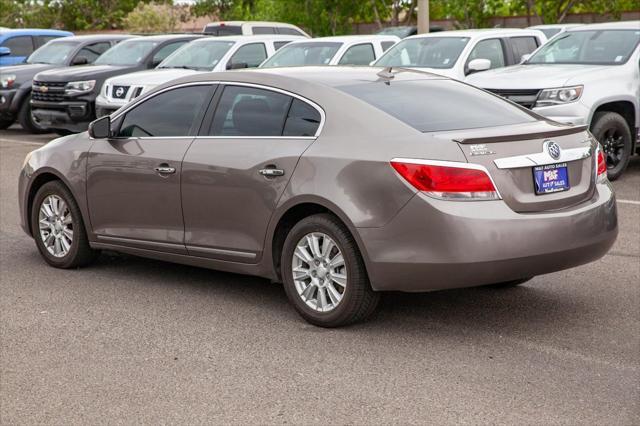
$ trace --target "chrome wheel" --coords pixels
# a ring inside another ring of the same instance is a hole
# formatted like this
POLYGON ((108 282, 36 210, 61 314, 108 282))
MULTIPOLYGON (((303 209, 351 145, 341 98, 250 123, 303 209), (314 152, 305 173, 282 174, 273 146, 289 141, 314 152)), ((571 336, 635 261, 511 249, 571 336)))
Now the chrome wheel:
POLYGON ((329 312, 336 308, 344 296, 348 281, 346 265, 342 252, 333 239, 324 233, 314 232, 306 235, 297 243, 292 261, 292 271, 294 284, 300 298, 311 308, 319 312, 329 312))
POLYGON ((49 195, 43 201, 40 207, 39 214, 39 228, 42 241, 45 247, 50 254, 56 257, 61 258, 67 255, 71 247, 73 240, 73 219, 69 208, 66 202, 60 197, 56 195, 49 195))

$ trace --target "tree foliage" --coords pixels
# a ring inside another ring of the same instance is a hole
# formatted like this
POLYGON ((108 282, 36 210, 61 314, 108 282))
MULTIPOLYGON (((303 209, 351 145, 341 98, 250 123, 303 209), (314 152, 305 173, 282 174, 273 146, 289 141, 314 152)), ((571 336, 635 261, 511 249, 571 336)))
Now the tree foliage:
POLYGON ((168 4, 146 3, 141 3, 123 19, 124 28, 129 31, 136 33, 149 33, 174 32, 177 28, 180 21, 185 18, 179 15, 180 10, 168 4))

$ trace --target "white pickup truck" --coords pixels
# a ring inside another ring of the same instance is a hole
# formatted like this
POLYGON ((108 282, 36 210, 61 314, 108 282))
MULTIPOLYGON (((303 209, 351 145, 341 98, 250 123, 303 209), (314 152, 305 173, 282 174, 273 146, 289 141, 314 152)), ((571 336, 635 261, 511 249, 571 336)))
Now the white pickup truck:
POLYGON ((483 72, 469 76, 467 82, 506 98, 555 121, 576 125, 588 125, 594 136, 600 141, 606 155, 609 179, 616 179, 625 171, 631 155, 640 148, 640 21, 621 22, 586 25, 569 29, 555 37, 536 51, 520 65, 483 72))

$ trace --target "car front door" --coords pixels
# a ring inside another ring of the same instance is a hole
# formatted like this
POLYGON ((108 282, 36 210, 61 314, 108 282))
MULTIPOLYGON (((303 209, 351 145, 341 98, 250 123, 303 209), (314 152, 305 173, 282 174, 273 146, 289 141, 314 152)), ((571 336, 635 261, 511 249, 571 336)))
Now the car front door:
POLYGON ((261 256, 268 223, 301 155, 314 141, 322 120, 322 111, 307 100, 273 89, 235 84, 226 86, 216 94, 217 105, 210 118, 205 116, 203 130, 210 121, 208 128, 191 145, 183 161, 182 182, 183 212, 185 223, 185 244, 190 255, 255 264, 261 256))
POLYGON ((212 95, 213 87, 208 85, 189 85, 164 91, 142 102, 115 119, 112 123, 114 138, 94 140, 88 156, 87 175, 87 197, 92 229, 100 242, 134 246, 141 248, 179 253, 184 253, 184 227, 181 204, 181 166, 182 160, 202 121, 202 117, 212 95))

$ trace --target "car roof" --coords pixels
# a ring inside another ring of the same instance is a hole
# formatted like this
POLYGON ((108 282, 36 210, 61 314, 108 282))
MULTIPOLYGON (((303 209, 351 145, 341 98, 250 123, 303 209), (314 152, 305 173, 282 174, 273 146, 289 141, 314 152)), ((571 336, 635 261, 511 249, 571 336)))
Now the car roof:
POLYGON ((579 23, 568 23, 564 24, 562 23, 560 24, 544 24, 527 27, 527 29, 541 29, 562 28, 571 28, 581 26, 585 24, 579 23))
POLYGON ((107 40, 121 40, 130 39, 136 36, 129 35, 117 34, 118 35, 104 33, 106 34, 97 34, 87 35, 73 36, 55 39, 50 41, 52 43, 67 42, 71 42, 75 41, 80 42, 89 42, 107 40))
POLYGON ((579 31, 598 30, 602 30, 613 29, 611 30, 619 29, 640 30, 640 20, 634 21, 627 21, 613 22, 592 24, 582 25, 576 28, 573 28, 568 31, 579 31))
POLYGON ((141 40, 141 39, 154 41, 161 42, 173 40, 188 39, 196 39, 204 37, 202 34, 159 34, 161 35, 138 36, 128 39, 131 40, 141 40))
POLYGON ((17 35, 65 35, 69 36, 74 34, 68 31, 51 29, 38 29, 24 28, 22 29, 8 29, 0 30, 0 36, 17 35))
POLYGON ((419 34, 405 38, 405 40, 409 39, 431 37, 469 37, 471 38, 479 36, 489 36, 493 35, 498 36, 519 35, 536 34, 541 34, 540 30, 535 30, 516 28, 489 28, 485 29, 472 29, 448 31, 440 31, 432 33, 419 34))
POLYGON ((266 25, 281 26, 292 27, 299 28, 292 24, 282 22, 268 21, 214 21, 206 24, 206 26, 213 25, 241 25, 245 24, 258 25, 266 25))
POLYGON ((372 35, 358 35, 336 36, 321 37, 309 39, 304 38, 296 42, 299 43, 329 42, 342 42, 375 41, 398 41, 401 39, 399 37, 391 35, 379 35, 376 34, 372 35))
POLYGON ((222 36, 205 36, 196 41, 202 41, 206 40, 211 41, 232 41, 236 42, 239 41, 247 43, 253 42, 270 41, 304 40, 308 40, 305 36, 289 35, 282 35, 270 34, 268 35, 244 35, 222 36))

